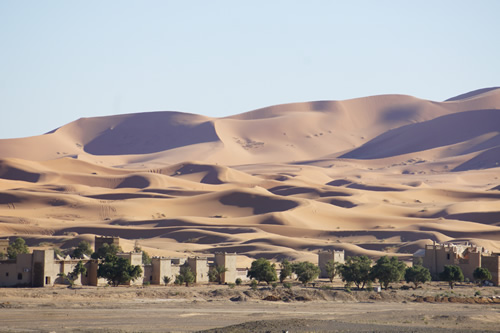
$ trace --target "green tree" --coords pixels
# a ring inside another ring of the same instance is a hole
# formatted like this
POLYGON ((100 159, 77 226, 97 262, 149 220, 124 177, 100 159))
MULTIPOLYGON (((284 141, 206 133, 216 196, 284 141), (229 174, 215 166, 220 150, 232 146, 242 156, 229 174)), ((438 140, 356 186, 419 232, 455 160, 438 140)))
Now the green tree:
POLYGON ((71 274, 75 277, 75 280, 79 275, 83 275, 87 273, 87 269, 84 264, 83 261, 80 260, 75 267, 71 274))
POLYGON ((3 259, 7 258, 7 254, 5 254, 5 253, 0 251, 0 260, 4 260, 3 259))
POLYGON ((358 289, 364 289, 365 284, 369 281, 371 281, 370 272, 371 264, 371 260, 366 256, 359 256, 357 257, 348 257, 345 263, 341 267, 340 271, 342 278, 342 280, 348 284, 352 283, 356 284, 358 289))
POLYGON ((220 285, 222 282, 222 278, 224 273, 228 271, 228 269, 224 266, 217 266, 211 268, 208 273, 210 283, 211 282, 218 282, 220 285))
POLYGON ((248 271, 247 276, 255 279, 259 282, 264 281, 268 284, 272 282, 277 280, 277 276, 276 272, 275 265, 270 263, 270 261, 264 258, 260 258, 252 262, 251 267, 248 271))
POLYGON ((387 290, 390 283, 399 282, 403 278, 406 266, 403 262, 400 261, 394 256, 390 258, 387 256, 383 256, 377 260, 376 264, 372 267, 370 273, 372 281, 378 280, 382 288, 382 286, 387 290))
POLYGON ((314 280, 319 276, 320 272, 320 270, 318 266, 310 262, 300 262, 293 265, 293 270, 294 272, 297 276, 298 280, 305 284, 314 280))
POLYGON ((78 245, 73 251, 72 256, 75 258, 83 258, 84 255, 91 256, 93 252, 92 248, 90 243, 86 241, 81 241, 78 245))
POLYGON ((477 267, 473 272, 473 276, 475 280, 479 281, 479 285, 483 285, 485 281, 493 279, 492 278, 492 276, 490 272, 487 268, 479 267, 477 267))
POLYGON ((172 278, 168 276, 164 276, 163 279, 163 281, 166 287, 169 283, 170 283, 172 279, 170 279, 172 278))
POLYGON ((101 277, 107 279, 108 283, 113 286, 117 286, 120 284, 127 283, 136 279, 139 278, 142 273, 142 268, 138 265, 135 266, 130 264, 129 260, 124 258, 120 258, 113 254, 108 254, 103 262, 99 263, 98 270, 98 277, 101 277))
POLYGON ((283 283, 285 279, 291 276, 293 272, 293 267, 291 263, 286 259, 284 259, 280 264, 280 268, 281 268, 279 277, 280 283, 283 283))
POLYGON ((196 278, 194 274, 191 270, 189 266, 185 265, 180 268, 180 274, 177 275, 174 283, 180 285, 184 283, 188 288, 189 284, 195 282, 196 278))
POLYGON ((431 275, 428 269, 422 266, 418 265, 415 266, 406 268, 405 273, 405 281, 408 283, 413 283, 414 285, 414 289, 416 289, 421 282, 422 284, 431 280, 431 275))
POLYGON ((94 259, 103 259, 107 257, 109 255, 115 255, 119 252, 123 252, 122 251, 121 247, 115 244, 110 244, 104 243, 102 247, 101 247, 95 252, 90 256, 94 259))
POLYGON ((326 263, 325 268, 326 272, 330 282, 332 282, 336 275, 340 273, 340 269, 342 265, 342 264, 333 260, 330 260, 326 263))
POLYGON ((463 273, 459 266, 453 265, 447 265, 444 267, 444 271, 439 274, 440 279, 443 281, 447 281, 449 284, 451 289, 453 289, 455 283, 463 281, 464 279, 463 273))
POLYGON ((18 254, 27 254, 29 253, 29 249, 27 245, 26 244, 24 239, 19 237, 13 243, 8 246, 7 250, 7 254, 9 259, 16 259, 18 254))

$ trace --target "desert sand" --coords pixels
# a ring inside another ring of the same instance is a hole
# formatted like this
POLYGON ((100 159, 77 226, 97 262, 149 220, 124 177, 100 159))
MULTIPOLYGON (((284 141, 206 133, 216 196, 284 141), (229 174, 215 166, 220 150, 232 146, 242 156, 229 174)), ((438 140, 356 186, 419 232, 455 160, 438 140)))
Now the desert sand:
POLYGON ((0 140, 0 237, 23 237, 32 248, 57 247, 68 249, 85 240, 92 242, 95 234, 119 236, 124 250, 131 250, 136 239, 150 255, 183 256, 223 251, 240 253, 239 266, 246 267, 256 257, 316 261, 315 252, 320 249, 345 250, 347 255, 367 255, 374 259, 389 253, 408 261, 415 251, 432 242, 466 241, 500 252, 500 89, 491 88, 472 92, 439 103, 402 95, 384 95, 341 101, 320 101, 273 106, 224 118, 214 118, 178 112, 153 112, 80 119, 42 135, 25 138, 0 140))

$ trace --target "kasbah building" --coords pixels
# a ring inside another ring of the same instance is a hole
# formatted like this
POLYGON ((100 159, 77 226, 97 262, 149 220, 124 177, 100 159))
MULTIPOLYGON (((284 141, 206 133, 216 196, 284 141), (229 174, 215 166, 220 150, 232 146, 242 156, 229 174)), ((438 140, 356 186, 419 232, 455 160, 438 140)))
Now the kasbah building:
MULTIPOLYGON (((99 260, 86 257, 82 259, 71 258, 68 254, 65 258, 55 255, 53 250, 33 250, 32 254, 19 254, 15 260, 0 260, 0 287, 44 287, 65 283, 60 273, 68 274, 72 272, 79 261, 83 262, 87 270, 86 275, 81 275, 74 281, 75 285, 103 286, 108 284, 105 279, 97 277, 97 272, 99 260)), ((195 283, 209 283, 208 273, 211 267, 224 266, 227 270, 222 277, 222 283, 234 283, 236 279, 247 280, 247 269, 237 268, 237 253, 217 253, 213 256, 197 256, 182 258, 153 257, 150 265, 144 265, 142 261, 142 252, 121 252, 116 256, 128 259, 131 264, 141 266, 143 273, 138 279, 131 281, 128 285, 142 285, 147 282, 152 285, 163 285, 165 275, 173 281, 179 273, 182 265, 187 264, 195 276, 195 283)), ((473 282, 473 271, 478 267, 485 267, 491 272, 493 285, 500 286, 500 253, 492 253, 483 248, 466 243, 460 244, 435 244, 427 245, 413 255, 413 262, 418 263, 429 269, 433 279, 438 279, 439 273, 443 271, 445 265, 457 265, 462 269, 465 278, 473 282)), ((318 264, 321 272, 319 278, 326 278, 326 263, 331 260, 335 262, 344 263, 345 251, 328 250, 318 252, 318 264)), ((105 244, 112 244, 119 245, 120 237, 104 236, 95 236, 95 252, 105 244)), ((0 251, 6 253, 9 241, 0 239, 0 251)))

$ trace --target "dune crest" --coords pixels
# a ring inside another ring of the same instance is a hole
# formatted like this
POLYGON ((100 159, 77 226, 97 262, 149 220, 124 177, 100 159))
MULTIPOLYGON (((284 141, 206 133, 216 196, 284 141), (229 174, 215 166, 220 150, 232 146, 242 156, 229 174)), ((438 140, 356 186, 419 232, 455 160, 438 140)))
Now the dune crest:
POLYGON ((500 250, 500 88, 487 88, 460 95, 441 103, 402 95, 382 95, 342 101, 322 101, 277 105, 223 118, 214 118, 178 112, 154 112, 79 119, 41 136, 0 140, 0 235, 11 237, 24 236, 30 246, 58 246, 69 249, 80 240, 91 240, 94 234, 121 236, 126 250, 130 250, 136 238, 154 255, 186 255, 191 253, 236 252, 251 258, 315 260, 314 252, 320 249, 344 249, 348 255, 366 254, 373 258, 388 254, 407 259, 419 248, 435 241, 468 241, 495 251, 500 250))

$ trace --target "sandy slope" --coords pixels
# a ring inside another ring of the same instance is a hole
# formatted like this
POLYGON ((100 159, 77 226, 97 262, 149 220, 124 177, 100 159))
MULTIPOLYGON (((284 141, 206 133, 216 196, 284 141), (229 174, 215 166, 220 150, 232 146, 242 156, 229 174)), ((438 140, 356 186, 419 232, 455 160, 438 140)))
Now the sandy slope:
POLYGON ((313 251, 327 248, 344 249, 349 254, 366 254, 374 258, 390 252, 408 259, 412 252, 433 241, 467 240, 500 252, 500 89, 485 89, 455 97, 440 103, 399 95, 377 96, 344 101, 326 101, 280 105, 219 119, 175 112, 155 112, 80 119, 44 135, 28 138, 0 140, 0 236, 23 235, 31 246, 54 244, 68 249, 82 239, 91 240, 94 234, 121 236, 126 250, 132 248, 135 238, 152 254, 175 255, 221 251, 238 252, 248 257, 289 258, 314 260, 313 251))

